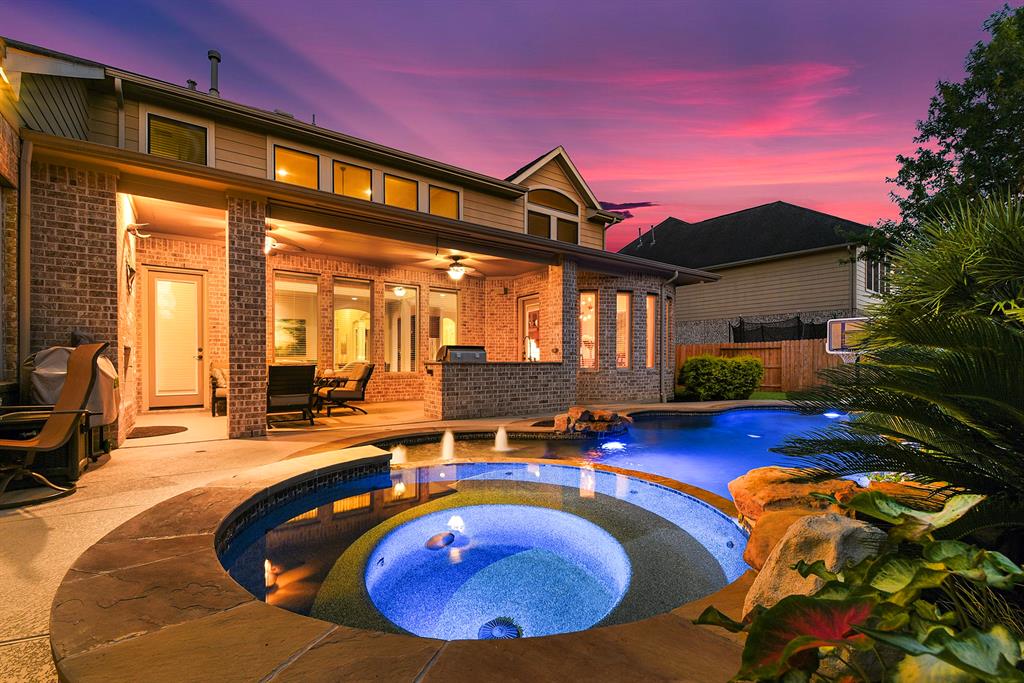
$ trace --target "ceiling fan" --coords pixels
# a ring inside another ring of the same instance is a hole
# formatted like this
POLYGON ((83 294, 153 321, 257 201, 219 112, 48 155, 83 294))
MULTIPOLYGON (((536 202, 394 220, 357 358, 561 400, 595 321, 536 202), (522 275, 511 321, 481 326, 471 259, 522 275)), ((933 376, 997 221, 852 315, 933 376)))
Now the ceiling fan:
POLYGON ((461 261, 467 257, 456 255, 447 257, 451 260, 448 266, 435 268, 435 270, 447 272, 450 278, 455 281, 459 281, 468 273, 474 270, 472 267, 466 265, 461 261))

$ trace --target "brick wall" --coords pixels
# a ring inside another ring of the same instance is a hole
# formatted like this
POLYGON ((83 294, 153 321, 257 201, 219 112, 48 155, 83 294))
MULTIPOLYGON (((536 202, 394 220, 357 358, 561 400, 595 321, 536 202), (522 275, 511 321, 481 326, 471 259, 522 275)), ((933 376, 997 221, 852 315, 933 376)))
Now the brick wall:
POLYGON ((6 184, 13 187, 19 187, 19 175, 20 140, 16 127, 11 125, 6 119, 0 116, 0 185, 6 184))
POLYGON ((425 375, 424 398, 424 412, 429 419, 465 419, 504 416, 510 417, 554 413, 565 410, 575 399, 572 373, 564 363, 523 362, 519 363, 455 364, 433 364, 428 366, 432 374, 425 375))
POLYGON ((116 179, 111 174, 37 162, 32 165, 31 199, 32 211, 31 352, 55 345, 67 345, 72 330, 79 330, 112 345, 106 354, 117 364, 118 306, 117 270, 116 179))
POLYGON ((2 314, 2 326, 3 362, 0 371, 0 381, 18 381, 18 300, 17 296, 18 224, 18 191, 12 188, 0 188, 0 220, 2 220, 2 253, 0 263, 2 267, 2 299, 0 303, 2 314))
POLYGON ((230 332, 228 340, 229 371, 231 384, 228 401, 228 434, 231 439, 266 435, 266 335, 265 328, 267 304, 266 295, 266 260, 263 249, 266 231, 265 218, 265 204, 258 200, 228 196, 226 243, 226 271, 228 298, 228 319, 230 332))
MULTIPOLYGON (((207 373, 212 364, 223 368, 228 366, 228 321, 225 252, 225 244, 204 240, 169 239, 157 236, 137 241, 137 259, 140 267, 136 281, 137 294, 135 305, 138 320, 135 355, 140 372, 148 367, 147 348, 145 340, 148 322, 145 318, 145 311, 149 298, 147 268, 169 268, 199 271, 204 274, 206 320, 204 354, 207 373)), ((138 382, 137 397, 139 405, 145 405, 144 395, 148 388, 145 380, 138 382)))
MULTIPOLYGON (((596 291, 598 295, 598 367, 594 369, 579 369, 577 376, 579 403, 624 402, 660 402, 673 385, 665 380, 671 378, 673 359, 669 356, 673 348, 670 339, 660 339, 660 321, 656 321, 655 334, 658 341, 655 350, 655 368, 646 368, 646 347, 647 319, 646 298, 648 294, 657 294, 659 315, 663 315, 666 308, 662 293, 662 282, 659 278, 640 275, 613 276, 584 272, 578 274, 578 290, 583 291, 596 291), (619 292, 631 293, 631 325, 629 357, 629 367, 619 368, 616 363, 616 297, 619 292), (658 357, 664 361, 659 368, 658 357)), ((670 334, 670 324, 665 324, 666 335, 670 334)))

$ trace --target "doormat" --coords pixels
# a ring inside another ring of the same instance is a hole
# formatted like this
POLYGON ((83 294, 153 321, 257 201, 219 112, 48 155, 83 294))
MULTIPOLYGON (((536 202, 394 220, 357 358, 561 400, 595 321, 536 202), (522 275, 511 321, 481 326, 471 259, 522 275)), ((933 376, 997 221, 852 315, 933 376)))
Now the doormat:
POLYGON ((127 439, 145 438, 169 435, 187 431, 187 427, 181 426, 146 426, 134 428, 128 435, 127 439))

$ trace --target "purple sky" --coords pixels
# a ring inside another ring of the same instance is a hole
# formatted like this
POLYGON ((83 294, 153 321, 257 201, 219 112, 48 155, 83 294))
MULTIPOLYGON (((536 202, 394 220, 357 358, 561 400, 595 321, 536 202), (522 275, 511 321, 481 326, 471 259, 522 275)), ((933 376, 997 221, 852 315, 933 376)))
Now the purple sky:
POLYGON ((308 122, 314 112, 320 125, 500 177, 558 144, 563 144, 602 201, 652 202, 658 205, 632 210, 636 217, 609 231, 608 247, 615 249, 669 215, 692 221, 780 199, 869 223, 894 214, 884 177, 896 171, 895 154, 912 150, 913 123, 924 116, 937 79, 960 79, 966 53, 983 35, 980 25, 1002 0, 820 0, 708 0, 704 2, 609 2, 544 0, 539 2, 305 2, 138 0, 123 2, 37 0, 5 4, 2 32, 8 36, 178 83, 192 77, 208 88, 207 48, 222 51, 221 90, 223 97, 268 109, 281 108, 308 122))

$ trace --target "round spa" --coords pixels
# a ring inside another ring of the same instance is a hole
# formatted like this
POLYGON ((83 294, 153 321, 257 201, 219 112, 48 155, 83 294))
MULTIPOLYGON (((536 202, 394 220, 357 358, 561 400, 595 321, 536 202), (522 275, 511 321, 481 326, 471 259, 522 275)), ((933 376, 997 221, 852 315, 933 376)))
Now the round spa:
POLYGON ((737 579, 747 568, 741 557, 746 535, 734 520, 706 502, 643 477, 591 467, 522 461, 461 463, 395 468, 390 472, 308 492, 270 510, 236 536, 221 554, 222 562, 236 582, 269 604, 346 626, 449 640, 536 637, 646 619, 713 593, 737 579))

